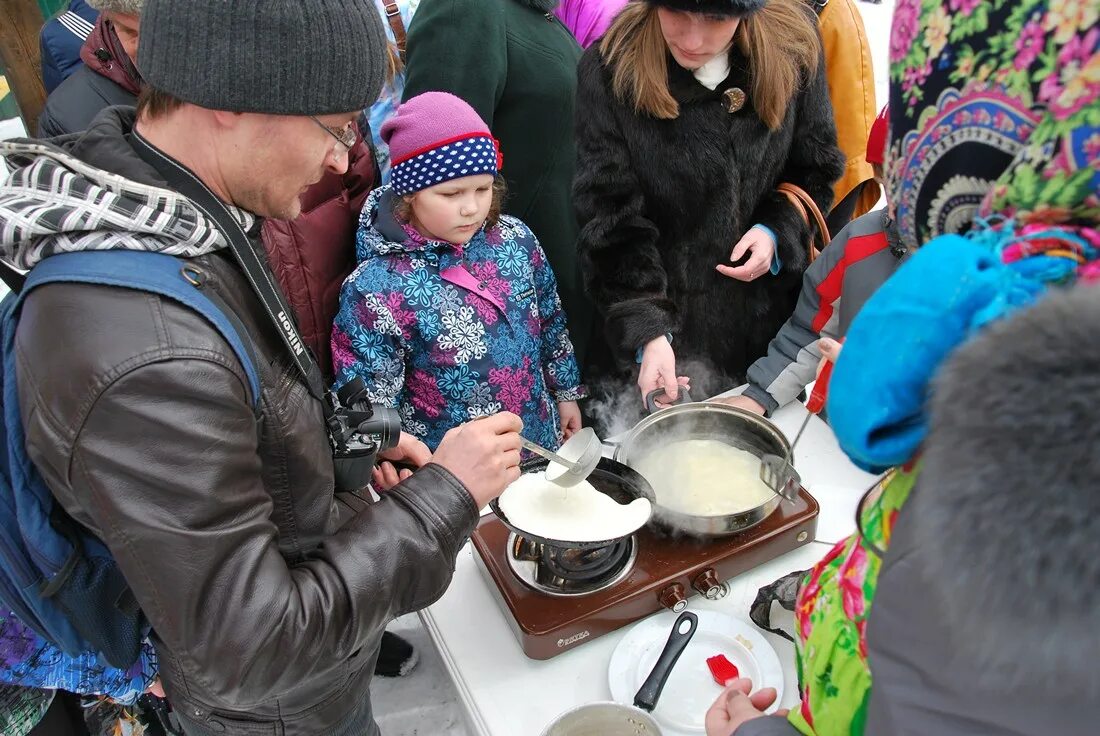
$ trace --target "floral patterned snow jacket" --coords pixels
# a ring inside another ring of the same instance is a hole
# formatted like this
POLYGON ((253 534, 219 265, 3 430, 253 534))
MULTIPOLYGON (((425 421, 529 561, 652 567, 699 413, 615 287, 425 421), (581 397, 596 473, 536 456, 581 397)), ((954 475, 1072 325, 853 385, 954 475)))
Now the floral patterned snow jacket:
POLYGON ((331 341, 337 387, 359 375, 366 383, 372 402, 400 410, 403 430, 418 437, 434 450, 448 429, 477 417, 508 410, 522 417, 526 438, 553 449, 562 443, 557 403, 585 397, 554 275, 534 234, 518 219, 504 215, 494 227, 483 227, 464 247, 425 238, 398 222, 393 212, 394 195, 388 185, 373 192, 364 207, 357 236, 358 267, 344 283, 331 341))

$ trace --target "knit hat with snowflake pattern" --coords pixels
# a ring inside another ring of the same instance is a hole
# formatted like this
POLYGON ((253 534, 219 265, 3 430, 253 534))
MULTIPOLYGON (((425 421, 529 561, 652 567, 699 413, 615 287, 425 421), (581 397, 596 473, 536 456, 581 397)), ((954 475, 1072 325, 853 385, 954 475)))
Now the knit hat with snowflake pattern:
POLYGON ((389 147, 392 162, 391 179, 393 190, 397 195, 407 195, 447 181, 473 175, 488 174, 496 175, 503 162, 498 145, 486 124, 470 105, 455 95, 443 92, 425 92, 400 105, 395 115, 382 126, 381 135, 389 147))

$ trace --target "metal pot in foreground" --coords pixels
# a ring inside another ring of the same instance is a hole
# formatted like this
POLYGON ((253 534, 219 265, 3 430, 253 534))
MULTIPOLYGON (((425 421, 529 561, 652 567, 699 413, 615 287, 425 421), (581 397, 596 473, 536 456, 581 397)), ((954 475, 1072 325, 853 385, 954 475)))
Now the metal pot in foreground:
POLYGON ((651 672, 635 696, 633 706, 607 701, 585 704, 561 715, 543 732, 542 736, 644 736, 661 736, 662 730, 650 714, 655 707, 665 684, 679 658, 698 629, 698 618, 693 612, 682 612, 675 622, 668 639, 651 672))
POLYGON ((543 732, 542 736, 592 736, 596 733, 600 736, 661 736, 660 727, 652 716, 639 708, 610 701, 600 701, 579 706, 562 714, 543 732))

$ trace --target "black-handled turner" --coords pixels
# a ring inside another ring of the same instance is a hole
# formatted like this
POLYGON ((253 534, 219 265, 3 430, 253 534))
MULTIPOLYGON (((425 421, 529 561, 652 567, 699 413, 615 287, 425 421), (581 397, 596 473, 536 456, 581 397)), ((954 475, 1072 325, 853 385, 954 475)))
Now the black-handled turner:
POLYGON ((675 665, 698 628, 698 617, 693 613, 685 610, 677 619, 662 652, 646 680, 636 694, 633 705, 650 713, 656 706, 662 691, 675 665), (685 622, 690 626, 684 627, 685 622))

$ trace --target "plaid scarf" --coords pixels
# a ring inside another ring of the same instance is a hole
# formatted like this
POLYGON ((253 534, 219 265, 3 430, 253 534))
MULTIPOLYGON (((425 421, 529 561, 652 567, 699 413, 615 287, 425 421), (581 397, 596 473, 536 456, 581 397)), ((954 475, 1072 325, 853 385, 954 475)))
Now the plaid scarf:
MULTIPOLYGON (((20 269, 29 269, 46 257, 65 252, 119 249, 153 251, 181 257, 194 257, 215 251, 227 245, 218 231, 189 199, 173 191, 143 184, 89 165, 51 143, 28 140, 0 142, 0 153, 13 171, 0 186, 0 257, 20 269)), ((254 216, 233 207, 229 208, 247 232, 253 226, 254 216)))

